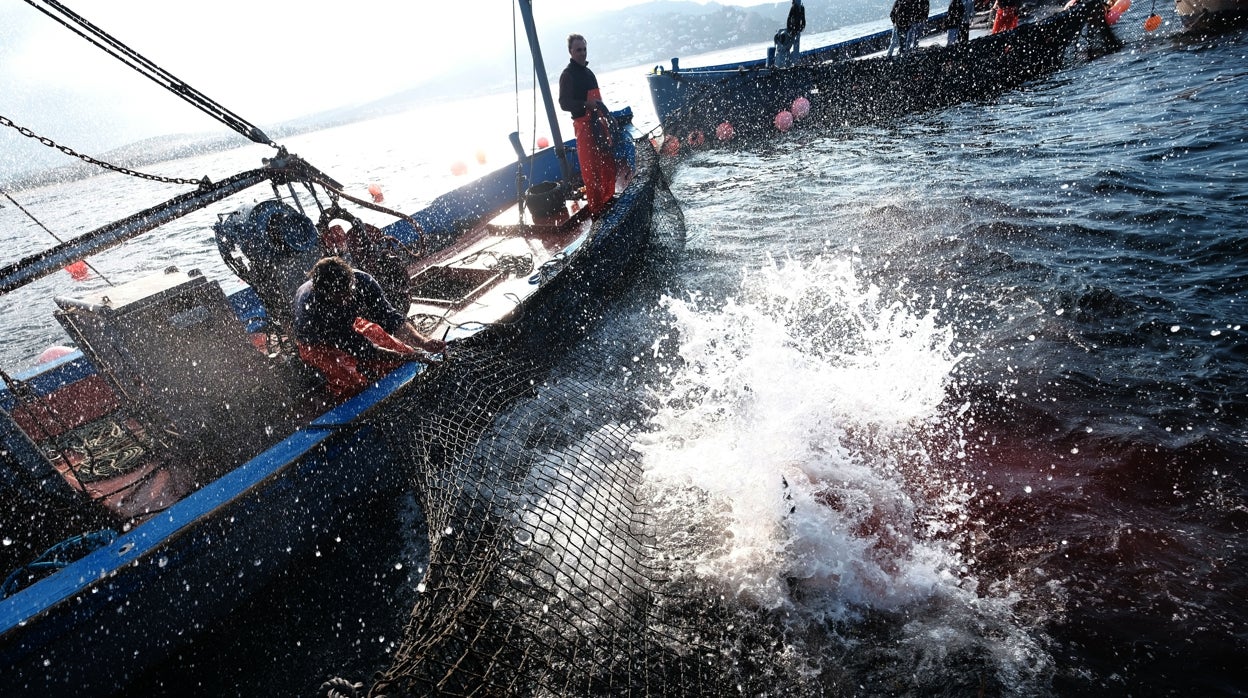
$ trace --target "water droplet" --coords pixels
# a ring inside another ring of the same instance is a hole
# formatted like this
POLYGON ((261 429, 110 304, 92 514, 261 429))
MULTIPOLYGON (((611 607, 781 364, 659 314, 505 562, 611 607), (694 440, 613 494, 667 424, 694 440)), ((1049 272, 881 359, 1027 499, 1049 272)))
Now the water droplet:
POLYGON ((1024 492, 1028 494, 1032 493, 1032 487, 1028 485, 1024 487, 1024 492))

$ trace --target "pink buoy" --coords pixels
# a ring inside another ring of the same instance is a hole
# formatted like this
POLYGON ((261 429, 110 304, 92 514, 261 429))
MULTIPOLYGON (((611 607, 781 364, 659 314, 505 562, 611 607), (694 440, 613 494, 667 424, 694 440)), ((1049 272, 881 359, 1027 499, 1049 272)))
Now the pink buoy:
POLYGON ((787 110, 783 110, 777 114, 774 120, 775 127, 782 132, 786 132, 792 128, 794 121, 792 113, 787 110))
POLYGON ((487 160, 486 152, 482 149, 478 149, 475 154, 476 159, 479 164, 485 164, 487 160))
POLYGON ((731 124, 727 122, 723 122, 716 127, 715 134, 718 141, 728 141, 733 139, 735 135, 735 132, 731 124))
POLYGON ((539 149, 543 149, 549 147, 550 143, 549 139, 544 136, 537 138, 536 144, 539 149))
POLYGON ((808 99, 803 96, 799 96, 793 101, 791 110, 794 118, 798 120, 804 119, 810 113, 810 103, 808 99))
POLYGON ((450 168, 452 174, 456 176, 461 176, 467 173, 467 165, 462 161, 455 161, 450 168))
POLYGON ((379 184, 375 183, 370 183, 367 188, 368 191, 375 203, 380 203, 384 202, 384 194, 379 184))
POLYGON ((52 345, 43 350, 36 360, 37 364, 45 364, 56 360, 74 352, 74 348, 58 345, 52 345))
POLYGON ((672 157, 676 156, 679 152, 680 148, 680 142, 678 138, 674 136, 664 136, 661 148, 661 154, 665 156, 672 157))

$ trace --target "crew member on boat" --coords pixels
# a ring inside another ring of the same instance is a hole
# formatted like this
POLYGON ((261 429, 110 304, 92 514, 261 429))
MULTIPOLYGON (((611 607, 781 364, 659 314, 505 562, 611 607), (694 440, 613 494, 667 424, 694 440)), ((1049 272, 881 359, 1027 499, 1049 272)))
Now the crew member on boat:
POLYGON ((786 30, 791 40, 784 48, 783 62, 777 61, 780 65, 790 65, 793 54, 800 54, 800 36, 806 25, 805 10, 801 0, 793 0, 786 22, 786 30))
POLYGON ((577 151, 582 178, 585 184, 588 209, 594 215, 602 212, 615 194, 616 172, 608 121, 610 113, 603 101, 595 75, 587 66, 587 41, 581 34, 570 34, 567 41, 570 60, 559 79, 559 104, 562 109, 571 113, 577 144, 577 151))
POLYGON ((308 275, 309 279, 297 290, 294 300, 294 331, 300 357, 324 376, 329 390, 337 399, 344 399, 361 391, 375 379, 406 361, 416 360, 431 361, 424 352, 437 353, 445 350, 445 342, 424 336, 405 316, 390 304, 377 281, 367 273, 354 269, 341 257, 326 257, 316 263, 308 275))
POLYGON ((1021 0, 996 0, 994 5, 995 11, 992 32, 994 34, 1015 29, 1018 25, 1021 0))

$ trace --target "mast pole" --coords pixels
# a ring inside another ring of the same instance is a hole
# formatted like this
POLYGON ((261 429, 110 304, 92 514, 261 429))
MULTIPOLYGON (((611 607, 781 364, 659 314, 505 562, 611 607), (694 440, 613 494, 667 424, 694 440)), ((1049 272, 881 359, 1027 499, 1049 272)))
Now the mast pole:
POLYGON ((570 185, 572 178, 571 166, 568 160, 565 144, 560 132, 551 91, 538 40, 532 13, 532 0, 517 0, 521 12, 532 57, 537 81, 541 91, 561 173, 565 185, 570 185))

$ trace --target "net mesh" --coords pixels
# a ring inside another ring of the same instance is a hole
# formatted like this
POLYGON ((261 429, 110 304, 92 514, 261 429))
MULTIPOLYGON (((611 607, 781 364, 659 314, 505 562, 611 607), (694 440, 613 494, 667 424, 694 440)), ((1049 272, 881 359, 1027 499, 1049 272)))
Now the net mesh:
POLYGON ((422 405, 415 432, 420 449, 413 485, 426 517, 430 566, 393 663, 374 684, 369 695, 723 695, 730 672, 720 662, 722 638, 710 636, 718 610, 701 595, 683 595, 655 547, 653 525, 643 505, 641 463, 631 444, 641 409, 628 395, 604 395, 604 383, 562 365, 556 372, 536 361, 486 351, 461 353, 436 377, 433 402, 422 405))

